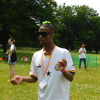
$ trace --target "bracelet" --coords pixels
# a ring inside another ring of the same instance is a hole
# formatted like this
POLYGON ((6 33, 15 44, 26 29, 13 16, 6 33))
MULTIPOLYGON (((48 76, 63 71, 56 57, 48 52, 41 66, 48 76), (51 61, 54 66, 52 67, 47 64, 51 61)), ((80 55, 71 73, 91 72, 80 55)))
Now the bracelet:
POLYGON ((65 72, 65 68, 62 72, 61 70, 62 73, 65 72))

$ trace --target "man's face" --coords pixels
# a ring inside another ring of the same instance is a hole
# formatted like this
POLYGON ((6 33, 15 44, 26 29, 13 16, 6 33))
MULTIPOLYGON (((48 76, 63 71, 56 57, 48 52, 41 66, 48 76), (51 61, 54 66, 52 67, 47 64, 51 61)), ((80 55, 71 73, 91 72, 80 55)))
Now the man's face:
POLYGON ((46 45, 51 43, 52 41, 53 36, 54 38, 54 32, 53 34, 52 31, 47 27, 43 27, 43 26, 39 28, 39 32, 51 32, 51 34, 49 34, 45 36, 39 35, 39 40, 41 45, 46 45))
POLYGON ((85 48, 85 46, 82 46, 82 48, 85 48))

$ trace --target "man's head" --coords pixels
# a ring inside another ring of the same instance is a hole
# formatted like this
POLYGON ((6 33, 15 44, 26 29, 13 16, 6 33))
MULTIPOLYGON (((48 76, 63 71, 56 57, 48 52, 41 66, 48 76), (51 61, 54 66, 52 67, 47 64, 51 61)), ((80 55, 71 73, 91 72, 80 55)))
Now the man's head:
POLYGON ((82 44, 82 48, 85 48, 85 46, 86 45, 82 44))
POLYGON ((52 40, 54 36, 54 29, 50 22, 47 21, 43 22, 43 23, 39 29, 38 35, 39 37, 40 44, 45 45, 47 45, 53 42, 53 40, 52 40))
POLYGON ((53 34, 54 32, 54 28, 52 24, 50 24, 52 23, 48 21, 44 21, 44 23, 43 21, 41 27, 46 27, 50 29, 53 34))

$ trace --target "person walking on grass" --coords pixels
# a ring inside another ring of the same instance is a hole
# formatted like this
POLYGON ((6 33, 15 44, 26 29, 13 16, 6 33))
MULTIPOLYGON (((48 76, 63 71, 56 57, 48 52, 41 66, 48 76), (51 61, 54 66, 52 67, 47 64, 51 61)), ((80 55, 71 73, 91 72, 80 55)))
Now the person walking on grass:
POLYGON ((16 62, 11 62, 11 56, 14 51, 15 50, 16 50, 14 43, 15 43, 15 40, 11 39, 10 40, 9 38, 8 43, 10 46, 8 58, 8 61, 10 73, 10 79, 7 81, 11 81, 13 77, 14 79, 15 76, 14 65, 16 65, 16 62))
POLYGON ((79 50, 79 59, 80 57, 79 64, 79 69, 81 69, 81 63, 83 59, 85 67, 86 70, 86 54, 85 56, 86 52, 85 45, 83 43, 82 46, 79 50))
POLYGON ((37 32, 37 33, 39 37, 40 44, 43 45, 43 49, 42 49, 39 51, 35 52, 32 58, 30 71, 29 76, 25 77, 21 76, 17 76, 10 82, 14 85, 17 85, 22 81, 30 83, 35 83, 38 79, 38 100, 69 100, 69 96, 70 80, 71 82, 74 78, 75 70, 71 56, 68 50, 61 48, 57 46, 53 43, 54 31, 54 29, 50 21, 45 21, 41 27, 39 28, 39 32, 37 32))

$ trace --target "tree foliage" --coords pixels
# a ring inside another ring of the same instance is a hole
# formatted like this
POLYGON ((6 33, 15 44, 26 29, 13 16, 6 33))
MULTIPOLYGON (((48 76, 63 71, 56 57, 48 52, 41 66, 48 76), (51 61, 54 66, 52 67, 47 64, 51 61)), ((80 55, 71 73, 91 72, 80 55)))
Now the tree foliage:
MULTIPOLYGON (((37 32, 40 25, 41 25, 42 21, 48 20, 52 22, 55 22, 55 14, 54 14, 56 6, 57 6, 56 2, 52 0, 20 0, 0 0, 0 20, 0 25, 1 29, 0 30, 0 34, 2 34, 0 38, 0 43, 4 44, 3 45, 3 47, 6 47, 7 42, 10 37, 14 38, 16 41, 16 46, 28 46, 37 47, 39 46, 38 39, 36 32, 37 32)), ((4 48, 4 52, 6 51, 6 48, 4 48)))
POLYGON ((74 48, 79 49, 79 47, 80 47, 82 43, 86 44, 86 49, 90 51, 94 49, 98 54, 98 52, 100 45, 100 41, 97 37, 100 35, 99 31, 100 33, 100 17, 99 17, 97 12, 93 9, 89 7, 84 5, 82 6, 74 6, 76 5, 70 6, 65 6, 65 3, 63 6, 59 6, 57 13, 57 15, 59 22, 60 27, 59 29, 59 33, 61 38, 60 39, 62 46, 68 49, 70 48, 72 51, 74 48))
POLYGON ((62 47, 73 50, 74 49, 79 49, 82 43, 83 45, 83 42, 86 46, 86 49, 91 52, 91 50, 96 50, 96 52, 97 54, 100 47, 100 39, 97 37, 100 37, 100 17, 96 11, 88 6, 85 5, 81 6, 71 5, 73 6, 65 6, 65 4, 58 6, 57 7, 57 3, 53 0, 0 0, 0 44, 3 44, 3 49, 5 53, 7 49, 7 42, 10 37, 14 38, 16 41, 16 46, 23 46, 40 47, 37 34, 36 33, 42 22, 48 20, 54 25, 55 31, 54 43, 62 47))

